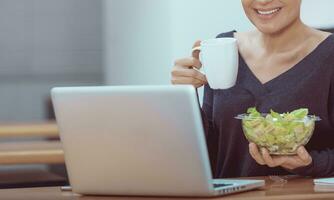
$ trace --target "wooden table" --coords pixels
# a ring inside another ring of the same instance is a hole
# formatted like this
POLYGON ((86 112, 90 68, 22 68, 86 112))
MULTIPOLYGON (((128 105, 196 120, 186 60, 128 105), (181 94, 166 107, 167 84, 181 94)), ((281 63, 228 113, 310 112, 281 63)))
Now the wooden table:
MULTIPOLYGON (((273 181, 266 177, 266 185, 263 189, 247 192, 216 198, 214 199, 231 200, 297 200, 301 199, 306 200, 318 200, 323 199, 334 200, 334 193, 315 192, 313 184, 312 179, 297 178, 289 180, 286 184, 282 184, 273 181)), ((166 198, 159 198, 153 197, 149 198, 143 197, 107 197, 85 196, 76 195, 71 192, 61 192, 59 187, 48 187, 44 188, 38 188, 16 189, 6 189, 0 190, 0 196, 2 199, 21 200, 40 200, 44 199, 53 200, 74 200, 78 199, 91 200, 137 200, 143 200, 168 199, 166 198)), ((195 199, 200 200, 206 198, 182 198, 185 199, 195 199)), ((181 198, 172 198, 175 199, 183 199, 181 198)))

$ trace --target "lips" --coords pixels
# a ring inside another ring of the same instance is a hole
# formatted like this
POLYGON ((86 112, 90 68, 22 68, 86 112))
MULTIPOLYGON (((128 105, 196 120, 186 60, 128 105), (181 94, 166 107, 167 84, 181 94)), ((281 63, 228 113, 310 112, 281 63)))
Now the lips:
POLYGON ((266 9, 255 9, 255 11, 258 15, 259 16, 262 18, 269 19, 267 18, 271 18, 278 14, 281 10, 282 8, 280 7, 276 7, 278 8, 266 9))

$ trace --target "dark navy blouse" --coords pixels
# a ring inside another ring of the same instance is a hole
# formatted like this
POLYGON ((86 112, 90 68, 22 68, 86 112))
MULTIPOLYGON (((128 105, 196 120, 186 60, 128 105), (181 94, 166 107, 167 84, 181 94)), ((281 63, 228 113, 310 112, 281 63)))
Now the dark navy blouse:
MULTIPOLYGON (((292 68, 267 83, 262 84, 252 72, 243 59, 241 55, 239 57, 239 71, 236 85, 232 88, 224 90, 217 90, 211 89, 209 85, 205 85, 203 105, 202 109, 204 125, 206 131, 207 143, 213 172, 215 178, 271 175, 296 174, 304 176, 334 176, 334 35, 330 35, 327 39, 320 44, 317 48, 292 68), (322 121, 316 123, 316 127, 313 136, 306 147, 313 159, 313 163, 309 166, 289 171, 280 167, 272 168, 257 164, 249 154, 248 142, 244 136, 242 130, 241 121, 233 118, 239 114, 246 113, 247 108, 255 106, 261 112, 268 112, 272 109, 278 112, 285 112, 292 111, 299 108, 309 108, 310 113, 321 117, 322 121)), ((233 32, 229 32, 218 35, 218 37, 233 37, 233 32)))

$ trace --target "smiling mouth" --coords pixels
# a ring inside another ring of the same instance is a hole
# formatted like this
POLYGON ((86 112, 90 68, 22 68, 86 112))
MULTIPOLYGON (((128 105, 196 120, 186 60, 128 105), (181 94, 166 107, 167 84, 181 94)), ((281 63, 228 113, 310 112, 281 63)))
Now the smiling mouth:
POLYGON ((279 12, 282 8, 274 8, 276 9, 266 10, 255 9, 256 13, 263 17, 269 17, 273 16, 279 12))

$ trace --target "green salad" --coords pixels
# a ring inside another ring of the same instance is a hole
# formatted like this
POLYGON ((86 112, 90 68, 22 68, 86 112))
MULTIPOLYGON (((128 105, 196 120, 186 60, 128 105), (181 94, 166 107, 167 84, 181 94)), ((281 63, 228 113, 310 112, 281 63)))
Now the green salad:
POLYGON ((246 137, 249 141, 254 143, 261 147, 267 148, 271 154, 284 155, 295 154, 298 147, 307 144, 307 143, 311 137, 315 127, 315 121, 320 120, 317 117, 308 115, 309 111, 305 107, 291 112, 281 114, 276 112, 272 110, 267 114, 261 114, 254 107, 248 109, 247 114, 238 117, 242 120, 242 125, 244 133, 246 137))

